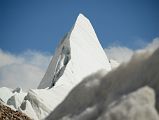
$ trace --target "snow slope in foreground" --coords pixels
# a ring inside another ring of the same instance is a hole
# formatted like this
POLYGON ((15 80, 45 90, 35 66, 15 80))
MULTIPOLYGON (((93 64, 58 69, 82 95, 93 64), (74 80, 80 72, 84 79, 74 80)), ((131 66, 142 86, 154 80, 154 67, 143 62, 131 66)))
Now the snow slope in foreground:
POLYGON ((129 63, 122 65, 115 70, 109 73, 103 77, 100 72, 88 77, 73 89, 65 99, 47 118, 47 120, 106 120, 159 120, 159 114, 158 116, 159 108, 159 48, 151 55, 146 55, 150 53, 135 55, 129 63))

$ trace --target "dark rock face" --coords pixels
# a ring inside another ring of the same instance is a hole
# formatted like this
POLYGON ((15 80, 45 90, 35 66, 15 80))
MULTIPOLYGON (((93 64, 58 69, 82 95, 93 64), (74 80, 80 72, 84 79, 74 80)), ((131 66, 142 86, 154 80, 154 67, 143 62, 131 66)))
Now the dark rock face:
POLYGON ((14 110, 6 106, 1 102, 0 103, 0 120, 31 120, 31 118, 30 118, 23 113, 18 111, 14 111, 14 110))
POLYGON ((63 74, 67 65, 71 58, 71 56, 70 51, 71 53, 70 48, 71 47, 63 46, 61 54, 60 54, 59 58, 55 71, 54 76, 52 81, 52 85, 48 88, 53 88, 51 87, 55 86, 55 84, 58 80, 63 74))

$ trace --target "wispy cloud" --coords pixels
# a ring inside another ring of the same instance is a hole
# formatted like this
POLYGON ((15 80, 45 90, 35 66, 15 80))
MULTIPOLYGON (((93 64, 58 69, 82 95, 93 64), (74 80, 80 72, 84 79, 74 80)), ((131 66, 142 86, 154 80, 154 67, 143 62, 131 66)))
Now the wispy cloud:
POLYGON ((153 40, 151 43, 147 43, 147 45, 145 42, 144 47, 143 45, 141 49, 133 50, 124 46, 116 45, 110 46, 107 48, 105 48, 105 51, 109 59, 111 59, 115 60, 120 63, 124 62, 128 62, 130 60, 134 53, 145 52, 149 52, 151 53, 156 50, 159 46, 159 39, 158 37, 154 39, 153 40))
POLYGON ((29 50, 21 54, 17 55, 13 54, 0 50, 0 87, 4 86, 12 88, 21 87, 26 90, 29 88, 36 88, 38 85, 43 76, 48 65, 50 61, 51 57, 51 55, 34 51, 31 51, 29 50))
POLYGON ((126 47, 120 46, 110 46, 112 47, 105 48, 106 55, 107 55, 109 59, 111 59, 115 60, 120 63, 129 61, 131 57, 132 56, 134 51, 126 47))
POLYGON ((136 50, 139 51, 141 50, 142 51, 154 52, 159 46, 159 37, 158 37, 154 39, 153 40, 150 44, 149 42, 143 49, 136 50))
MULTIPOLYGON (((46 71, 47 67, 48 66, 51 59, 51 55, 35 51, 33 51, 29 50, 21 54, 16 55, 2 50, 0 48, 0 87, 4 87, 5 86, 11 88, 21 87, 26 90, 29 88, 37 88, 37 87, 46 71)), ((117 45, 111 46, 105 49, 105 51, 109 59, 111 59, 115 60, 120 63, 129 61, 134 53, 137 52, 142 52, 147 51, 152 52, 159 47, 159 38, 155 38, 151 43, 147 44, 145 48, 138 50, 135 51, 126 47, 117 45)))

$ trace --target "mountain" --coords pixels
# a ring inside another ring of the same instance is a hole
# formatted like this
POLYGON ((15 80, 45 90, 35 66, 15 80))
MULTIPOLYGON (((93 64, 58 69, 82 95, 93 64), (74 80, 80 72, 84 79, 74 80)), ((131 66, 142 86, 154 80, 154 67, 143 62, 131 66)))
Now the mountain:
POLYGON ((8 118, 17 117, 37 120, 41 119, 52 120, 159 120, 159 52, 159 48, 147 49, 142 50, 135 53, 132 58, 131 61, 121 64, 117 61, 113 59, 108 59, 103 49, 100 44, 93 28, 89 20, 84 15, 80 14, 72 28, 64 37, 59 44, 44 76, 37 89, 31 89, 25 93, 21 88, 12 89, 4 87, 0 89, 0 118, 8 118))
POLYGON ((52 59, 44 76, 37 89, 32 89, 25 93, 20 90, 16 89, 15 91, 6 89, 7 97, 5 97, 0 94, 0 98, 6 102, 7 104, 24 113, 34 119, 42 119, 49 115, 49 113, 53 110, 60 104, 73 88, 81 82, 85 78, 90 75, 102 70, 106 71, 102 74, 105 74, 112 69, 108 59, 101 45, 100 44, 95 32, 89 20, 83 15, 79 14, 75 23, 70 31, 64 37, 60 42, 52 59))
POLYGON ((67 78, 67 84, 78 84, 83 78, 102 69, 106 69, 108 71, 112 70, 107 57, 104 51, 100 44, 93 28, 90 22, 86 17, 81 14, 80 13, 71 31, 67 33, 60 43, 49 66, 47 71, 45 75, 38 88, 40 89, 43 88, 49 87, 49 88, 53 87, 57 80, 58 81, 57 86, 60 86, 67 78))

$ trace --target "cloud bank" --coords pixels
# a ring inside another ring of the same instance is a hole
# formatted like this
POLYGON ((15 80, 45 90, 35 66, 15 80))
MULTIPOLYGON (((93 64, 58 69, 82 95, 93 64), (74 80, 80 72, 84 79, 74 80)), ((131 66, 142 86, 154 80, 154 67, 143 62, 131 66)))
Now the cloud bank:
POLYGON ((126 47, 120 46, 111 46, 107 48, 105 48, 105 50, 106 54, 109 59, 111 59, 115 60, 120 63, 129 61, 132 56, 134 52, 134 51, 126 47))
MULTIPOLYGON (((0 87, 7 87, 12 88, 21 87, 25 90, 29 89, 30 88, 37 88, 42 78, 43 77, 48 66, 52 56, 49 54, 29 50, 23 53, 17 55, 7 52, 4 51, 0 49, 0 87)), ((119 63, 126 62, 130 60, 134 53, 138 53, 147 51, 148 52, 152 53, 153 51, 159 47, 159 38, 155 38, 151 43, 147 44, 147 45, 145 48, 141 49, 135 51, 126 47, 120 46, 111 46, 107 48, 105 48, 105 51, 107 55, 110 60, 112 59, 118 62, 119 63)))
POLYGON ((154 52, 159 46, 159 37, 158 37, 154 39, 153 40, 151 43, 149 43, 143 48, 135 50, 133 50, 124 46, 117 45, 113 46, 109 46, 109 47, 104 49, 109 59, 112 59, 120 63, 124 62, 128 62, 132 57, 134 53, 139 53, 144 52, 142 53, 147 52, 151 53, 154 52))
POLYGON ((21 87, 25 90, 27 90, 29 88, 36 88, 38 85, 44 74, 49 62, 50 62, 51 58, 51 55, 34 51, 31 51, 29 50, 21 54, 17 55, 6 52, 5 52, 2 50, 0 50, 0 87, 7 87, 12 88, 21 87))

